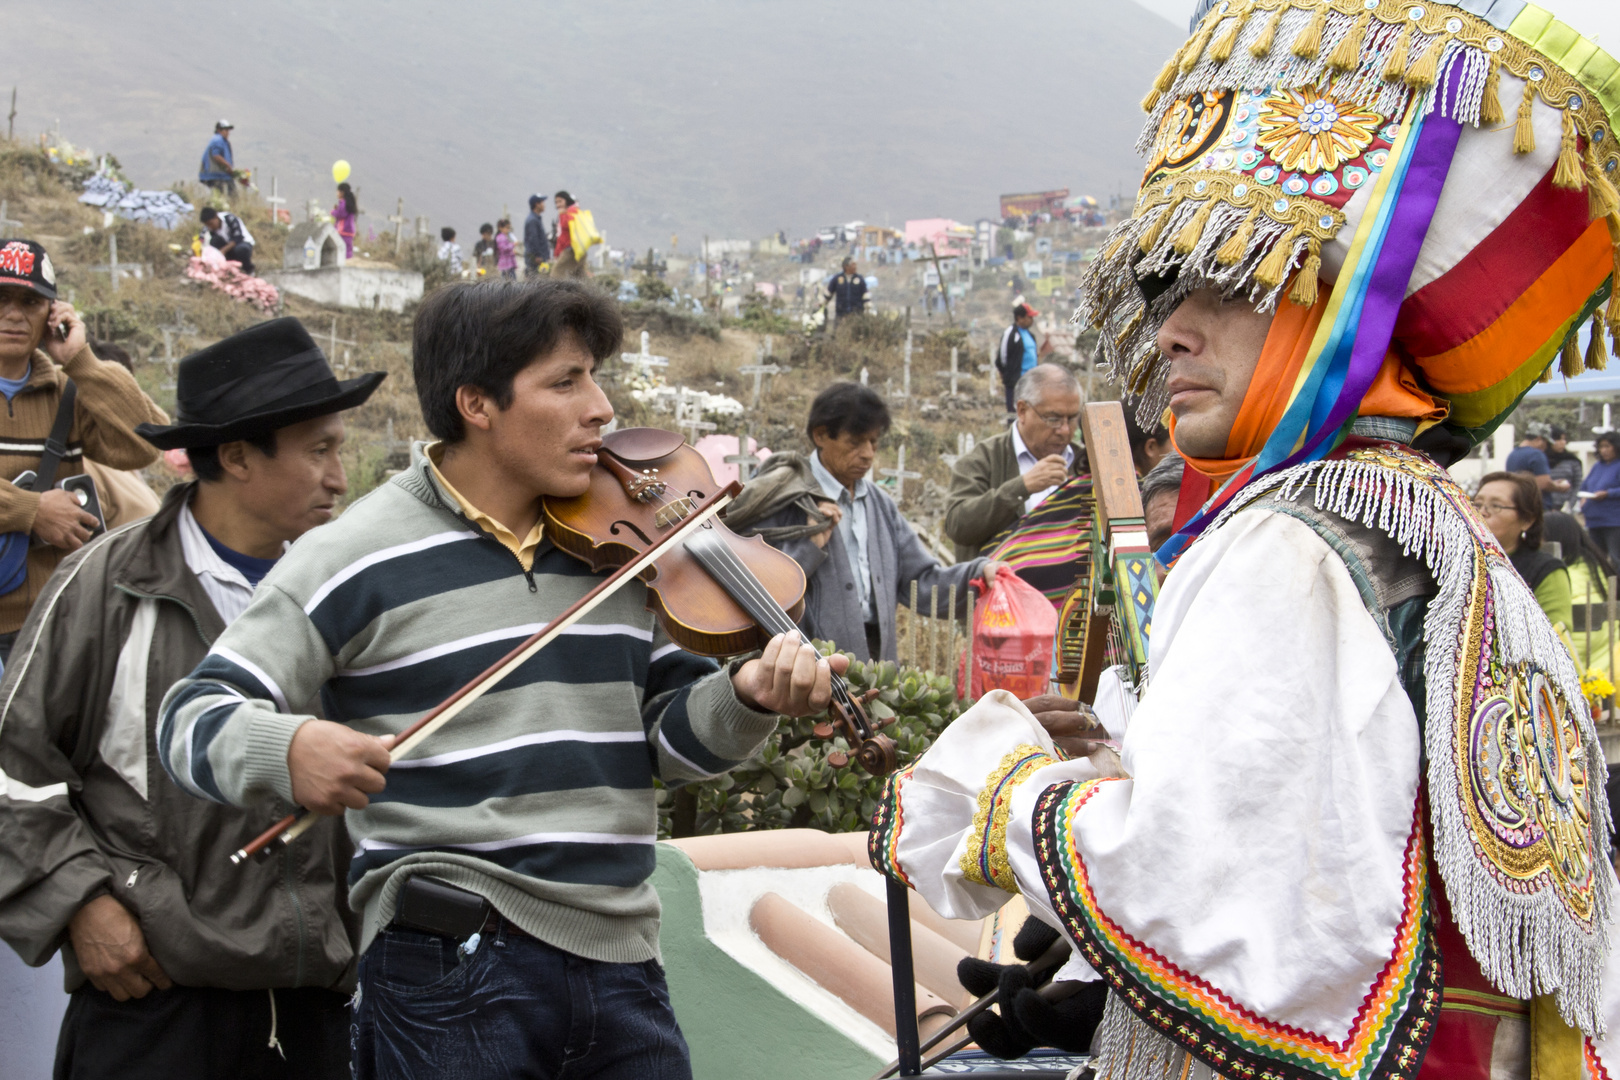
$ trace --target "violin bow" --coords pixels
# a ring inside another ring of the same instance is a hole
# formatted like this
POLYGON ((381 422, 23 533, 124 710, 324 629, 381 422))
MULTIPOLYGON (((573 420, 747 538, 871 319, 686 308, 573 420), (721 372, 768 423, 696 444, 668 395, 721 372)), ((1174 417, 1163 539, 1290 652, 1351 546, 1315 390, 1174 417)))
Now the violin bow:
MULTIPOLYGON (((602 602, 652 565, 667 547, 687 539, 733 500, 740 487, 735 481, 703 502, 680 525, 632 560, 624 564, 558 616, 400 733, 394 747, 390 751, 390 763, 397 761, 463 711, 602 602)), ((311 829, 320 816, 309 811, 295 812, 282 819, 231 855, 232 865, 238 865, 279 839, 285 847, 311 829)))

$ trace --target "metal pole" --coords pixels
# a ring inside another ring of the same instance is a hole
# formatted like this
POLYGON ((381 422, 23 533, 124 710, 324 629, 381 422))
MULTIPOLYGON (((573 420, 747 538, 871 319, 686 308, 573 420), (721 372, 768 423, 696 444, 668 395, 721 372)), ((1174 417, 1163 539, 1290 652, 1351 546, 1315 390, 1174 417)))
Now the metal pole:
POLYGON ((929 651, 929 672, 938 672, 938 632, 939 628, 938 617, 938 584, 931 585, 929 651))
POLYGON ((916 1003, 908 892, 905 885, 886 877, 887 903, 896 1027, 896 1043, 900 1077, 911 1077, 921 1075, 921 1055, 916 1003))
POLYGON ((915 579, 911 582, 910 591, 910 609, 912 613, 909 620, 910 626, 910 646, 909 651, 911 666, 918 666, 918 634, 919 590, 918 583, 915 579))
POLYGON ((948 637, 945 675, 949 678, 954 678, 953 668, 956 652, 956 633, 957 587, 953 582, 948 589, 948 607, 949 629, 948 637))

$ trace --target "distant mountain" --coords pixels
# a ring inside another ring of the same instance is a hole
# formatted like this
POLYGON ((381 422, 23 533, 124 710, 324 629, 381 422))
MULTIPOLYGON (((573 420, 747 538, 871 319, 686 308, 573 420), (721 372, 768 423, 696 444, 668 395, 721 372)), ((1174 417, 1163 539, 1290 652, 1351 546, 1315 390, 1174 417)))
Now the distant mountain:
POLYGON ((1134 189, 1141 168, 1131 149, 1142 119, 1138 104, 1155 72, 1184 36, 1175 25, 1127 0, 1029 0, 1016 6, 948 0, 790 4, 765 0, 699 0, 673 5, 623 0, 320 2, 180 6, 143 0, 58 0, 8 6, 6 33, 15 46, 0 59, 0 95, 19 84, 17 131, 32 134, 59 121, 72 142, 116 153, 135 182, 154 187, 194 175, 213 121, 224 115, 236 123, 237 164, 256 168, 265 190, 273 173, 296 210, 312 194, 331 205, 330 162, 349 159, 367 220, 381 231, 402 195, 406 214, 456 226, 464 243, 505 207, 520 220, 530 191, 572 190, 615 245, 695 248, 702 236, 757 237, 783 229, 792 237, 832 222, 948 216, 969 220, 994 213, 998 193, 1064 187, 1101 197, 1134 189))

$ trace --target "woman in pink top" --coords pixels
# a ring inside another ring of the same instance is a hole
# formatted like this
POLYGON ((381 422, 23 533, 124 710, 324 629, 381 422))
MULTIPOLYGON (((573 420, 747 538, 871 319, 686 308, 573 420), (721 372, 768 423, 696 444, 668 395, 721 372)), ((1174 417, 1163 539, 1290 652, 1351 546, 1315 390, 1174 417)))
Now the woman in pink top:
POLYGON ((349 183, 345 182, 338 185, 339 200, 332 210, 332 216, 335 228, 345 242, 345 259, 352 259, 354 255, 354 238, 356 234, 358 213, 357 200, 349 183))
POLYGON ((497 253, 497 268, 502 276, 511 279, 515 279, 517 262, 515 255, 515 243, 511 234, 512 228, 510 219, 503 218, 498 221, 495 242, 497 253))

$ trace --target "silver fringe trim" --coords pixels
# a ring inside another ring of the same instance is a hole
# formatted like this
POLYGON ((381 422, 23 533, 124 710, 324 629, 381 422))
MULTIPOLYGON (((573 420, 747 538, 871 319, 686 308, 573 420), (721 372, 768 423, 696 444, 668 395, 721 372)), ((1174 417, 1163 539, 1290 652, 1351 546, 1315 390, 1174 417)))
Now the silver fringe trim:
POLYGON ((1098 1080, 1221 1080, 1220 1076, 1178 1044, 1161 1034, 1124 1004, 1116 993, 1109 992, 1102 1019, 1092 1043, 1098 1048, 1091 1064, 1098 1080))
POLYGON ((1314 461, 1262 478, 1245 488, 1209 527, 1211 533, 1260 497, 1273 492, 1292 502, 1315 480, 1315 507, 1380 530, 1402 545, 1404 553, 1424 560, 1440 589, 1428 609, 1425 622, 1427 691, 1425 735, 1435 856, 1455 919, 1483 973, 1501 993, 1520 999, 1553 993, 1564 1020, 1593 1038, 1603 1034, 1603 976, 1609 948, 1607 930, 1614 901, 1609 873, 1608 805, 1603 782, 1607 767, 1573 661, 1527 587, 1493 540, 1485 548, 1495 619, 1497 651, 1506 662, 1532 661, 1546 672, 1574 712, 1590 778, 1587 808, 1598 848, 1591 931, 1579 925, 1547 890, 1521 895, 1506 891, 1480 862, 1459 802, 1465 781, 1454 767, 1451 743, 1455 696, 1472 688, 1458 687, 1458 661, 1477 553, 1475 533, 1437 484, 1369 461, 1314 461))

